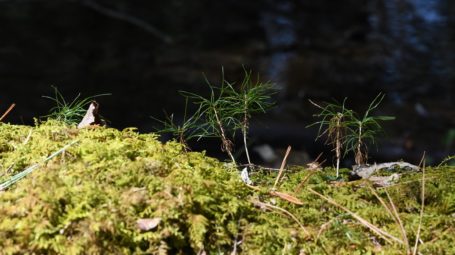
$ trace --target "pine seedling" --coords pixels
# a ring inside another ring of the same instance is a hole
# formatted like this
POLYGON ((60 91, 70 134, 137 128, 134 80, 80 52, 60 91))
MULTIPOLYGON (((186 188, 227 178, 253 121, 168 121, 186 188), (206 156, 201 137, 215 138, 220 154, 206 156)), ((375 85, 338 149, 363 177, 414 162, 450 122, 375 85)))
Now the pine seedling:
POLYGON ((215 86, 206 80, 210 90, 210 95, 205 97, 198 94, 185 91, 180 92, 186 99, 186 105, 183 123, 179 125, 174 122, 173 115, 167 116, 165 120, 154 119, 161 123, 163 127, 158 133, 171 133, 178 138, 182 144, 186 144, 186 141, 193 138, 214 137, 220 138, 222 151, 226 152, 234 164, 237 164, 233 152, 234 145, 232 141, 237 131, 242 133, 245 150, 249 165, 252 165, 247 144, 249 125, 249 121, 253 113, 265 112, 272 106, 271 97, 275 92, 269 83, 252 82, 251 77, 251 72, 245 71, 245 76, 238 90, 234 89, 234 84, 229 83, 224 77, 224 71, 222 71, 222 77, 220 86, 215 86), (194 114, 187 118, 187 105, 190 101, 199 107, 194 114))
POLYGON ((182 91, 181 94, 195 103, 198 107, 197 112, 200 114, 203 128, 199 129, 196 133, 200 138, 205 137, 216 137, 220 138, 222 143, 221 148, 223 152, 226 152, 234 164, 237 164, 233 152, 233 144, 232 139, 235 134, 236 120, 236 116, 239 112, 233 103, 233 98, 230 96, 233 90, 234 90, 230 84, 225 81, 223 73, 221 84, 219 87, 212 85, 207 81, 211 93, 207 98, 197 94, 185 91, 182 91))
POLYGON ((176 137, 181 144, 183 144, 186 151, 190 150, 188 143, 188 141, 197 138, 201 138, 201 133, 205 133, 204 131, 202 132, 200 131, 205 127, 199 123, 200 115, 198 110, 190 116, 188 116, 188 98, 186 98, 185 103, 185 109, 182 122, 178 124, 174 119, 174 114, 169 115, 165 112, 165 119, 161 120, 154 117, 150 117, 162 125, 162 128, 156 130, 156 132, 161 134, 165 133, 169 133, 176 137))
POLYGON ((367 144, 370 143, 375 144, 375 138, 378 134, 382 132, 382 128, 380 124, 381 121, 387 121, 396 119, 392 116, 371 116, 371 112, 377 108, 385 97, 385 94, 379 93, 372 101, 362 117, 360 117, 353 111, 346 123, 349 130, 345 138, 346 153, 350 151, 354 152, 355 158, 355 164, 360 165, 366 164, 368 157, 368 149, 367 144))
POLYGON ((319 127, 317 136, 316 140, 326 135, 327 137, 326 144, 332 145, 335 152, 336 158, 336 177, 338 178, 339 174, 339 170, 340 162, 342 156, 342 152, 344 141, 348 127, 347 122, 352 116, 353 112, 345 107, 346 97, 342 104, 328 103, 324 106, 319 105, 310 100, 312 104, 321 110, 319 113, 314 115, 316 117, 321 119, 321 120, 309 125, 308 127, 318 125, 319 127))
POLYGON ((241 130, 245 152, 249 165, 252 165, 248 149, 247 138, 248 140, 249 122, 254 113, 264 113, 274 105, 271 101, 271 96, 277 91, 274 91, 272 85, 269 83, 253 82, 251 79, 251 71, 245 71, 245 75, 238 92, 232 88, 234 86, 230 86, 232 97, 231 99, 233 103, 231 105, 234 109, 230 112, 236 112, 237 128, 241 130))
POLYGON ((107 93, 82 98, 80 93, 70 102, 65 99, 65 98, 60 92, 57 87, 53 86, 52 87, 54 90, 54 96, 43 96, 43 98, 49 99, 56 103, 54 107, 50 109, 50 113, 42 117, 46 118, 61 121, 69 125, 77 124, 81 121, 84 116, 86 112, 86 108, 95 98, 103 96, 112 95, 107 93))

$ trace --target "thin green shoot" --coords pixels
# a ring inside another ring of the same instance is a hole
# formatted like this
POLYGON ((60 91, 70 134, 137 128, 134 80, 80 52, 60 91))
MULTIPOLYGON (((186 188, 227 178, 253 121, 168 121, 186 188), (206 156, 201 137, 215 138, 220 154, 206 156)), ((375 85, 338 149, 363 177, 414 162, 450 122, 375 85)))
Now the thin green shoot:
POLYGON ((201 117, 198 111, 194 113, 190 116, 188 116, 188 98, 186 98, 185 103, 185 108, 182 123, 177 123, 174 119, 174 114, 169 115, 165 111, 165 119, 163 120, 158 119, 152 116, 151 118, 160 123, 163 126, 155 131, 158 133, 169 133, 176 137, 181 144, 183 144, 186 151, 190 150, 188 143, 188 141, 197 138, 201 138, 201 130, 205 127, 199 123, 201 117))
POLYGON ((232 112, 235 113, 237 121, 236 129, 240 129, 242 134, 245 153, 250 167, 252 164, 248 148, 248 142, 249 122, 253 114, 260 113, 266 113, 274 104, 271 98, 276 92, 271 84, 267 82, 263 83, 259 82, 259 77, 257 77, 256 82, 253 82, 251 78, 251 71, 245 70, 244 78, 240 86, 239 92, 235 90, 232 85, 228 87, 231 89, 232 107, 233 108, 232 112))
POLYGON ((185 91, 181 91, 181 94, 198 106, 197 112, 200 113, 202 124, 205 127, 198 130, 198 137, 216 137, 220 138, 222 143, 221 148, 222 151, 227 153, 234 164, 237 164, 233 152, 233 144, 232 140, 235 135, 236 117, 237 112, 232 103, 232 98, 229 96, 233 89, 231 85, 224 80, 224 72, 223 70, 221 85, 217 87, 213 85, 206 79, 208 85, 210 90, 210 95, 206 97, 193 93, 185 91))
POLYGON ((380 124, 381 121, 387 121, 396 119, 392 116, 371 116, 371 112, 377 108, 383 100, 386 95, 380 92, 372 101, 367 109, 361 118, 353 111, 350 117, 346 122, 346 124, 349 129, 345 138, 346 153, 350 151, 354 152, 355 157, 355 161, 357 165, 362 165, 366 163, 368 159, 368 148, 367 144, 370 143, 375 144, 375 139, 382 131, 382 127, 380 124))

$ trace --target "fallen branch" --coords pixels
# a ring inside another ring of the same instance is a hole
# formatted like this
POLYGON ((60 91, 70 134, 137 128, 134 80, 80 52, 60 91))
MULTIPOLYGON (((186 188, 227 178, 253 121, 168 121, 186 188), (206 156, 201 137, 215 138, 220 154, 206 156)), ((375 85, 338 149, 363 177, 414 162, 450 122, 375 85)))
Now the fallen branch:
POLYGON ((371 176, 367 179, 370 181, 377 187, 387 187, 395 183, 400 179, 400 175, 397 173, 395 173, 389 176, 371 176))
POLYGON ((107 8, 99 4, 94 1, 88 0, 83 0, 78 2, 82 3, 81 4, 98 12, 106 16, 120 20, 124 21, 133 25, 139 27, 148 32, 152 34, 159 39, 164 42, 169 44, 173 42, 173 39, 169 36, 165 34, 150 24, 138 18, 119 11, 107 8))
POLYGON ((353 169, 353 174, 365 179, 369 178, 371 176, 376 172, 382 169, 392 170, 397 167, 404 169, 408 168, 414 171, 419 171, 420 169, 419 167, 409 163, 405 162, 387 162, 389 163, 385 163, 370 165, 366 165, 354 166, 353 169))

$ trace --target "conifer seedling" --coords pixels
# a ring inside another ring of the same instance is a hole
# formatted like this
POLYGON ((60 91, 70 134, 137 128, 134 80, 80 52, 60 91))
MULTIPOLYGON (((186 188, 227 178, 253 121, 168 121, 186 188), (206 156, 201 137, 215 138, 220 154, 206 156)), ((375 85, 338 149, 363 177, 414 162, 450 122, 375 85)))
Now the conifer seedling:
POLYGON ((179 125, 174 122, 173 115, 167 116, 165 120, 161 120, 155 119, 163 125, 162 129, 157 132, 162 133, 170 133, 177 137, 181 143, 186 144, 185 141, 194 138, 215 137, 221 139, 221 147, 222 151, 226 152, 234 164, 236 164, 236 160, 233 153, 234 147, 233 141, 236 133, 240 130, 242 134, 245 151, 249 165, 252 164, 248 150, 247 139, 248 139, 249 121, 254 113, 264 112, 272 106, 271 97, 275 92, 269 83, 253 82, 251 78, 251 71, 245 71, 245 76, 238 90, 235 89, 234 83, 229 83, 224 77, 224 72, 222 69, 222 75, 221 84, 217 87, 206 80, 211 93, 206 97, 195 93, 184 91, 179 92, 186 98, 186 105, 183 123, 179 125), (187 105, 189 101, 197 106, 197 110, 187 118, 187 105))
POLYGON ((191 92, 183 91, 180 93, 199 107, 197 111, 200 120, 200 124, 203 128, 198 129, 196 133, 199 138, 206 137, 215 137, 220 138, 222 143, 221 148, 222 151, 227 153, 234 164, 237 164, 233 153, 234 145, 232 141, 235 135, 236 119, 236 115, 238 114, 238 110, 233 103, 233 98, 229 96, 233 90, 232 86, 224 80, 224 71, 221 82, 221 85, 217 87, 211 84, 207 81, 210 91, 210 95, 206 97, 191 92))
POLYGON ((347 122, 346 120, 349 119, 352 114, 352 110, 347 109, 345 106, 346 97, 341 104, 333 103, 328 103, 324 106, 319 105, 310 100, 312 104, 321 110, 319 113, 314 115, 316 117, 322 119, 308 126, 309 127, 316 125, 320 126, 319 127, 318 132, 316 139, 318 139, 325 135, 327 136, 326 143, 333 146, 333 150, 335 151, 336 159, 336 177, 338 178, 339 174, 339 170, 340 162, 342 156, 342 152, 345 136, 348 129, 347 122))
POLYGON ((163 120, 154 117, 150 117, 159 123, 163 126, 155 131, 160 134, 167 133, 171 134, 178 139, 179 143, 183 144, 185 151, 191 150, 187 142, 195 138, 200 138, 201 129, 205 127, 199 124, 200 115, 198 111, 189 116, 188 115, 188 98, 186 98, 185 103, 185 108, 184 112, 183 119, 181 123, 177 122, 174 118, 174 114, 170 114, 170 115, 165 112, 165 119, 163 120))
POLYGON ((270 83, 263 83, 259 82, 259 77, 257 77, 256 82, 253 82, 251 78, 251 71, 245 71, 244 78, 240 86, 239 91, 236 91, 231 85, 232 102, 233 112, 237 112, 236 117, 237 129, 240 129, 243 139, 243 143, 247 159, 250 166, 252 165, 251 159, 249 153, 247 139, 248 141, 249 122, 253 114, 260 113, 264 113, 274 105, 271 98, 276 92, 270 83))
POLYGON ((396 119, 392 116, 371 116, 371 112, 377 108, 383 100, 386 95, 380 92, 372 101, 362 117, 358 116, 358 114, 352 111, 347 120, 347 126, 349 130, 346 135, 345 138, 346 153, 350 151, 354 152, 355 158, 355 163, 358 165, 362 165, 366 164, 368 157, 368 151, 367 144, 370 143, 374 144, 376 136, 382 132, 382 128, 380 124, 381 121, 387 121, 396 119))
POLYGON ((365 164, 368 158, 367 145, 369 142, 374 143, 376 136, 383 130, 379 122, 396 119, 392 116, 371 116, 371 112, 377 108, 385 97, 384 93, 379 93, 372 101, 362 117, 352 110, 345 107, 346 97, 341 104, 333 103, 328 103, 324 106, 318 105, 310 100, 311 103, 321 110, 319 113, 313 116, 322 119, 308 126, 318 125, 319 126, 317 139, 325 135, 327 136, 327 143, 333 145, 336 156, 336 176, 338 179, 339 173, 339 166, 342 155, 342 150, 344 151, 343 156, 352 151, 355 156, 355 161, 357 165, 361 165, 365 164))

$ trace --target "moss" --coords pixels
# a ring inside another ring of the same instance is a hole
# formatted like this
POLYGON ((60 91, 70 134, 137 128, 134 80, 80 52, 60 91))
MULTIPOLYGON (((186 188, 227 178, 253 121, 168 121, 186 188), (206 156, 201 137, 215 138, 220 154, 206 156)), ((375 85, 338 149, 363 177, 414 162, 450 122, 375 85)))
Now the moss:
MULTIPOLYGON (((229 254, 237 243, 237 251, 244 254, 403 254, 404 247, 386 242, 364 227, 344 211, 329 204, 308 191, 309 187, 335 200, 395 236, 401 236, 398 227, 363 182, 332 182, 333 168, 316 173, 296 166, 286 173, 278 190, 294 195, 304 203, 301 207, 267 193, 277 174, 261 170, 250 175, 262 191, 251 189, 241 182, 236 169, 198 152, 185 152, 182 145, 176 142, 160 143, 155 134, 137 134, 134 129, 117 130, 108 128, 78 129, 53 121, 39 124, 35 127, 0 124, 0 181, 4 180, 28 166, 39 162, 47 156, 72 141, 79 141, 63 154, 51 160, 7 190, 0 193, 0 250, 6 254, 194 254, 204 250, 209 254, 229 254), (282 208, 293 214, 311 234, 305 234, 295 220, 279 211, 255 207, 251 200, 259 200, 282 208), (140 231, 135 222, 143 218, 162 218, 157 227, 149 231, 140 231), (300 190, 295 189, 303 181, 307 181, 300 190)), ((452 184, 455 180, 455 169, 451 167, 427 168, 426 207, 423 220, 421 252, 425 254, 455 253, 451 245, 455 240, 452 234, 455 224, 455 188, 452 184)), ((420 202, 420 174, 407 175, 396 185, 387 189, 399 211, 411 242, 415 239, 415 231, 418 225, 420 202)), ((347 178, 348 169, 341 169, 341 176, 347 178)), ((386 199, 384 190, 378 190, 379 195, 386 199)))

